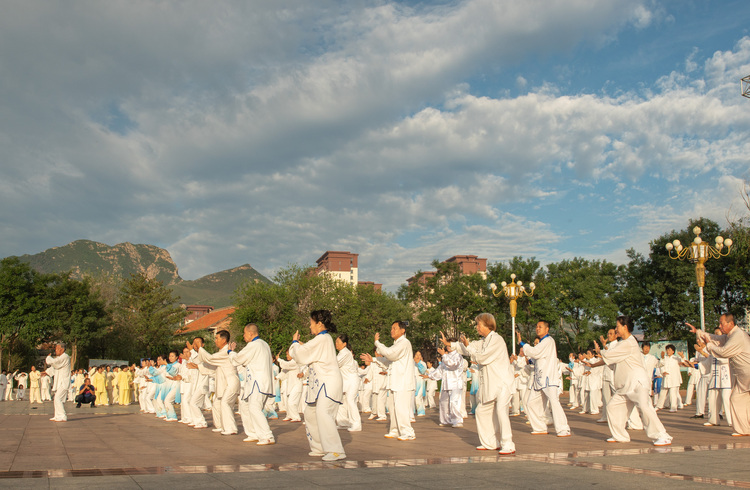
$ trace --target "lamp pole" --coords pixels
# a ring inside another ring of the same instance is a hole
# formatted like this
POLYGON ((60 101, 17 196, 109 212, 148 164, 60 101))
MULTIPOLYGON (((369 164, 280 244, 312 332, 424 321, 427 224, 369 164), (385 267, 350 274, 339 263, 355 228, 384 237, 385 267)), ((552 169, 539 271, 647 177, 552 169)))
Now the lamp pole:
POLYGON ((517 311, 517 299, 518 299, 525 295, 529 297, 533 296, 536 285, 532 281, 529 285, 529 290, 526 290, 521 281, 515 282, 516 275, 513 273, 511 276, 511 283, 501 282, 501 290, 493 283, 490 284, 490 288, 494 296, 497 297, 506 296, 510 301, 510 311, 512 319, 512 334, 511 343, 513 346, 513 354, 516 355, 516 344, 515 340, 516 336, 515 331, 515 318, 517 311))
POLYGON ((731 239, 725 239, 721 236, 715 237, 715 245, 711 246, 708 242, 704 242, 700 236, 702 231, 700 227, 695 226, 692 231, 696 236, 691 244, 684 248, 678 239, 666 244, 666 248, 671 259, 680 260, 687 260, 692 263, 696 263, 696 279, 699 290, 699 296, 701 323, 701 330, 705 332, 705 323, 704 300, 703 290, 705 285, 705 278, 706 272, 704 263, 710 258, 717 259, 729 255, 733 243, 731 239))

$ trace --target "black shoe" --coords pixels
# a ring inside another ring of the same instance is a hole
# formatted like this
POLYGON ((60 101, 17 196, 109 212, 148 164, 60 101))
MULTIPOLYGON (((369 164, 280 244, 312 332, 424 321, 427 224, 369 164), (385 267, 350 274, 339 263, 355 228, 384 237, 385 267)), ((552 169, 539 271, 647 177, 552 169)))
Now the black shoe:
POLYGON ((704 415, 694 415, 692 416, 691 417, 691 418, 696 419, 703 419, 704 417, 704 415))
POLYGON ((90 405, 91 408, 95 408, 96 406, 93 401, 90 405))
POLYGON ((81 403, 77 403, 76 408, 80 408, 81 407, 81 403))
POLYGON ((720 420, 724 420, 723 414, 722 416, 720 413, 719 418, 720 416, 720 420))

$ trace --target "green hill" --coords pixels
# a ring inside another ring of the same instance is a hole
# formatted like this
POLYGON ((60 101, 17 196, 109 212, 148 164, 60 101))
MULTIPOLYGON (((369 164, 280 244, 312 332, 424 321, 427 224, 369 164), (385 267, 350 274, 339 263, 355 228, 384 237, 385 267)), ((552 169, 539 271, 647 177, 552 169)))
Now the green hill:
POLYGON ((54 247, 37 254, 19 256, 20 260, 28 263, 36 270, 43 273, 57 273, 71 271, 73 276, 79 278, 85 275, 96 277, 112 277, 118 280, 128 277, 132 274, 141 273, 150 278, 155 278, 172 288, 183 304, 206 304, 218 308, 231 305, 234 292, 239 286, 249 281, 270 283, 270 281, 247 264, 231 269, 214 273, 192 281, 185 281, 179 276, 178 269, 167 250, 152 245, 123 243, 112 246, 88 240, 78 240, 61 247, 54 247))

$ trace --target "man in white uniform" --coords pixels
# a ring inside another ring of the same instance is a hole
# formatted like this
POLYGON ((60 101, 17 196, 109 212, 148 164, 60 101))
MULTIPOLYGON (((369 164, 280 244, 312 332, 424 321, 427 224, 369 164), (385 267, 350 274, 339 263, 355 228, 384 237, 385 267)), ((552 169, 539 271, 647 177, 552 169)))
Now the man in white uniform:
POLYGON ((602 361, 608 365, 614 365, 613 381, 616 391, 607 407, 607 420, 612 436, 606 442, 630 442, 630 437, 625 428, 628 417, 636 405, 641 413, 647 436, 653 440, 655 446, 665 446, 671 444, 672 438, 666 431, 659 419, 653 406, 649 395, 650 383, 637 342, 632 335, 634 325, 632 319, 627 316, 621 316, 617 318, 616 331, 621 340, 615 347, 607 350, 601 350, 595 341, 595 348, 602 357, 602 361))
POLYGON ((37 370, 35 366, 32 366, 30 370, 29 377, 29 399, 30 403, 42 404, 41 395, 41 373, 37 370))
POLYGON ((391 327, 391 336, 395 342, 389 348, 379 341, 379 333, 375 333, 375 342, 376 352, 388 361, 388 371, 386 385, 388 392, 388 406, 390 417, 390 429, 385 438, 396 438, 401 441, 414 440, 416 436, 411 425, 411 404, 415 389, 415 368, 411 343, 406 337, 406 330, 408 323, 399 321, 393 323, 391 327))
POLYGON ((559 371, 557 353, 555 341, 549 334, 549 323, 545 321, 539 321, 536 326, 537 336, 540 340, 538 345, 534 346, 524 343, 521 339, 520 331, 516 332, 520 347, 519 355, 525 356, 529 359, 534 361, 534 371, 532 388, 529 393, 526 410, 532 429, 532 435, 538 435, 547 434, 547 421, 545 411, 545 404, 549 403, 556 433, 558 437, 569 437, 571 433, 565 414, 559 400, 559 395, 562 383, 559 371))
POLYGON ((259 330, 257 325, 252 323, 245 326, 243 338, 247 343, 240 352, 235 352, 236 343, 231 343, 229 357, 232 364, 236 366, 242 366, 246 368, 243 397, 247 403, 241 404, 241 410, 245 410, 244 420, 251 426, 244 428, 247 436, 245 442, 257 441, 257 445, 261 446, 275 444, 275 439, 263 410, 268 398, 274 396, 273 375, 273 355, 267 343, 259 337, 259 330))
POLYGON ((735 431, 731 436, 750 436, 750 336, 735 325, 733 315, 724 313, 720 318, 720 328, 723 335, 711 335, 699 330, 688 324, 691 330, 695 332, 699 340, 703 340, 706 344, 706 350, 714 356, 729 359, 732 382, 732 388, 730 398, 730 407, 732 422, 732 426, 735 431))
POLYGON ((71 375, 70 358, 65 351, 65 346, 62 342, 55 345, 55 358, 51 354, 46 358, 46 362, 54 371, 54 381, 52 389, 54 393, 54 402, 55 416, 49 420, 57 422, 67 422, 67 416, 64 403, 68 396, 71 380, 71 375))
POLYGON ((199 350, 198 360, 204 363, 216 367, 216 386, 215 390, 216 396, 212 406, 212 412, 214 424, 213 432, 219 432, 223 435, 232 435, 237 434, 238 430, 234 416, 234 407, 240 391, 239 381, 236 368, 229 359, 229 347, 230 333, 225 330, 219 330, 215 336, 215 342, 220 351, 210 355, 202 346, 199 350))

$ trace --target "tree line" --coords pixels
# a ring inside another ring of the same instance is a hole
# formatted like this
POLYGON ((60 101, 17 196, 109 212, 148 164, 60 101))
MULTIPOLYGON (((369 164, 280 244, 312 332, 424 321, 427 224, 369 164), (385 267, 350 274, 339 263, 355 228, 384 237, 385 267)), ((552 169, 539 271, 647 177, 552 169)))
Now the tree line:
MULTIPOLYGON (((728 257, 708 260, 704 292, 707 329, 716 324, 722 311, 732 312, 741 322, 750 306, 750 225, 745 218, 731 222, 725 230, 709 219, 692 220, 684 230, 670 231, 651 241, 647 255, 627 250, 628 263, 619 265, 606 261, 575 257, 543 266, 534 258, 515 257, 507 262, 489 263, 486 277, 461 274, 457 263, 432 262, 436 272, 402 287, 394 294, 365 285, 353 286, 324 275, 316 275, 313 268, 291 265, 278 271, 270 284, 249 282, 235 292, 236 309, 232 321, 233 336, 241 343, 241 326, 257 322, 274 352, 283 354, 296 330, 307 336, 310 310, 331 309, 340 333, 346 333, 355 352, 371 352, 375 331, 387 337, 393 320, 409 320, 409 337, 415 348, 431 353, 442 331, 474 335, 473 320, 481 311, 495 314, 499 332, 510 342, 511 320, 507 298, 492 296, 489 283, 510 282, 511 272, 526 285, 536 283, 534 297, 519 299, 516 325, 526 340, 532 338, 537 320, 549 320, 561 356, 591 348, 593 341, 612 327, 618 314, 632 315, 646 339, 691 340, 684 322, 699 323, 698 294, 694 264, 670 259, 664 245, 678 238, 684 245, 693 241, 692 227, 700 226, 705 240, 720 235, 733 238, 734 246, 728 257)), ((111 277, 74 279, 68 274, 40 274, 14 257, 0 261, 0 367, 7 369, 28 365, 44 342, 61 339, 70 346, 76 365, 84 365, 89 358, 107 358, 133 361, 180 347, 184 340, 178 334, 186 314, 171 290, 158 281, 138 274, 119 282, 111 277)))

